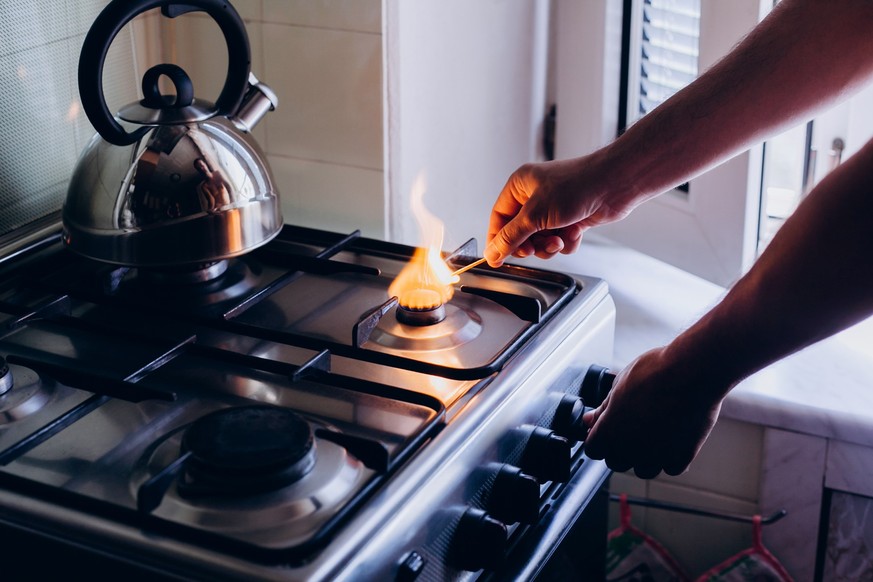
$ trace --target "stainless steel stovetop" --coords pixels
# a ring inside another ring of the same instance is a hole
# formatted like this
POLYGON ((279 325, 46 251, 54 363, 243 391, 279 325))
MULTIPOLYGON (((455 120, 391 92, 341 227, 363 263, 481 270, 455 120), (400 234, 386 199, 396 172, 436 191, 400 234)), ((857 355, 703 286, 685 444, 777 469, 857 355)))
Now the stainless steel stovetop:
MULTIPOLYGON (((611 356, 615 312, 605 282, 519 266, 480 267, 464 273, 441 321, 423 326, 400 322, 386 288, 412 256, 413 248, 360 237, 287 226, 275 241, 244 257, 192 269, 149 272, 93 262, 66 252, 55 235, 0 265, 0 354, 8 364, 0 377, 0 526, 80 548, 82 556, 108 556, 119 565, 181 578, 307 580, 358 579, 461 579, 523 572, 544 563, 559 534, 576 520, 609 475, 604 465, 584 457, 581 403, 596 404, 605 388, 604 370, 595 366, 611 356)), ((461 267, 476 255, 469 244, 447 259, 461 267)))

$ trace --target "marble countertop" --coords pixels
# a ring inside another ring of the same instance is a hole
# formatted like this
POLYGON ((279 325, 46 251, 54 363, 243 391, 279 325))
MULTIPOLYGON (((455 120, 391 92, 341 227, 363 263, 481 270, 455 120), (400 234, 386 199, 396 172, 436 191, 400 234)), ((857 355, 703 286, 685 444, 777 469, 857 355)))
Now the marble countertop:
MULTIPOLYGON (((722 407, 722 417, 873 447, 873 319, 869 319, 784 359, 746 379, 733 390, 722 407)), ((725 292, 723 288, 633 250, 596 237, 587 237, 577 254, 557 257, 548 261, 525 259, 522 263, 598 277, 607 281, 616 306, 616 338, 612 367, 621 368, 647 349, 668 343, 677 333, 692 323, 718 301, 725 292)))

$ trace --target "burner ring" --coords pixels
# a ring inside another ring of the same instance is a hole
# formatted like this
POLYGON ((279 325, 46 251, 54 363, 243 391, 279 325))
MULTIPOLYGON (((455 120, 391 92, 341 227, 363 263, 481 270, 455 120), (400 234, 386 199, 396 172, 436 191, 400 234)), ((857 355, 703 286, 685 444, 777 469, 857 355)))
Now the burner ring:
POLYGON ((13 380, 13 376, 8 364, 4 358, 0 356, 0 395, 4 394, 10 390, 11 390, 14 384, 13 380))
POLYGON ((396 312, 396 317, 399 322, 404 324, 416 326, 423 326, 432 325, 443 321, 446 317, 446 308, 444 304, 440 304, 435 306, 421 309, 406 307, 402 305, 398 305, 396 312))
POLYGON ((230 264, 226 259, 214 262, 194 265, 186 265, 179 267, 170 267, 162 269, 139 269, 144 280, 151 284, 158 285, 180 285, 206 283, 217 279, 226 273, 230 264))
POLYGON ((52 400, 54 391, 53 385, 45 385, 39 375, 31 369, 6 362, 4 358, 0 358, 1 362, 0 367, 0 431, 4 425, 17 421, 41 410, 52 400))
POLYGON ((401 306, 396 307, 396 317, 383 317, 370 336, 370 340, 387 350, 396 350, 402 352, 426 352, 457 349, 461 346, 476 339, 482 333, 482 320, 474 311, 449 304, 443 304, 446 315, 442 321, 433 325, 427 324, 409 325, 402 321, 401 306))
POLYGON ((188 493, 251 493, 271 491, 296 482, 313 469, 316 456, 313 430, 305 419, 291 410, 265 405, 255 405, 218 410, 198 419, 185 430, 182 439, 182 452, 192 454, 185 467, 184 489, 188 493))

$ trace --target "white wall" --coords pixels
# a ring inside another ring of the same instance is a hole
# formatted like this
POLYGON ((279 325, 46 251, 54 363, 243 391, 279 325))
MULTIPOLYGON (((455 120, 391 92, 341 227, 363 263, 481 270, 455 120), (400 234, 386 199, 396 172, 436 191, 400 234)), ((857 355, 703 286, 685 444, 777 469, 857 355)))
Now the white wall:
MULTIPOLYGON (((280 101, 277 110, 267 115, 253 133, 266 153, 279 186, 285 223, 345 232, 360 228, 365 235, 384 239, 386 231, 383 181, 382 0, 233 0, 245 22, 252 46, 253 73, 276 92, 280 101)), ((201 13, 182 16, 172 21, 161 17, 162 28, 172 32, 163 34, 164 59, 179 63, 191 75, 197 96, 214 101, 220 91, 226 69, 226 54, 221 33, 209 17, 201 13)))
POLYGON ((424 200, 428 209, 446 223, 444 249, 451 250, 473 236, 478 239, 482 251, 491 206, 509 174, 519 165, 540 156, 541 128, 545 113, 548 1, 454 0, 385 0, 386 148, 386 185, 390 239, 413 244, 418 243, 417 226, 410 216, 409 198, 412 183, 421 171, 426 174, 427 190, 424 200))
MULTIPOLYGON (((411 185, 420 171, 427 173, 426 207, 446 224, 445 249, 451 250, 473 236, 483 245, 491 206, 509 174, 520 164, 541 156, 541 130, 546 107, 549 0, 502 1, 426 0, 235 0, 252 40, 254 72, 279 95, 280 107, 266 118, 254 133, 266 151, 280 187, 286 222, 342 231, 360 228, 366 235, 414 244, 420 242, 409 204, 411 185)), ((180 63, 191 74, 197 95, 214 99, 221 87, 226 62, 219 30, 205 15, 187 15, 163 25, 172 29, 164 38, 164 58, 180 63)))

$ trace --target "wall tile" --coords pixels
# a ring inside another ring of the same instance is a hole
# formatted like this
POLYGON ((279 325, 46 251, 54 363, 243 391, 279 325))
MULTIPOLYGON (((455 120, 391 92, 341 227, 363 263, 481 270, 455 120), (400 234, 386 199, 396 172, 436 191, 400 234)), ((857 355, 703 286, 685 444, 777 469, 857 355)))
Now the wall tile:
POLYGON ((64 2, 52 2, 58 6, 65 6, 67 12, 65 20, 68 32, 68 35, 74 35, 83 34, 88 31, 98 15, 108 2, 108 0, 67 0, 64 2))
POLYGON ((763 467, 761 482, 761 511, 766 515, 783 508, 788 512, 785 518, 764 529, 764 541, 779 558, 793 577, 798 580, 813 580, 826 455, 826 441, 822 438, 775 429, 766 429, 764 438, 763 467))
POLYGON ((359 228, 365 236, 384 238, 385 234, 384 216, 383 171, 364 169, 273 156, 269 156, 269 160, 279 187, 285 223, 348 233, 359 228))
POLYGON ((676 477, 663 476, 658 478, 675 485, 682 485, 721 494, 755 503, 758 501, 761 464, 761 452, 763 437, 763 427, 722 418, 715 426, 710 436, 686 473, 676 477))
POLYGON ((310 160, 381 170, 383 166, 382 105, 382 68, 381 37, 376 35, 269 24, 264 24, 264 43, 266 70, 264 74, 281 100, 280 108, 267 129, 267 153, 310 160))
POLYGON ((232 4, 244 20, 262 20, 263 16, 263 4, 262 0, 232 0, 232 4))
POLYGON ((264 0, 264 19, 270 22, 325 28, 375 33, 381 34, 381 0, 264 0))
POLYGON ((69 33, 66 4, 51 0, 8 1, 0 2, 0 56, 7 56, 17 52, 34 48, 47 43, 62 41, 69 33))
POLYGON ((873 497, 873 449, 850 443, 830 440, 828 444, 825 483, 826 487, 851 493, 873 497))
POLYGON ((0 234, 60 207, 67 184, 79 152, 76 148, 74 132, 79 110, 69 75, 76 65, 65 41, 56 41, 51 43, 20 51, 0 58, 0 109, 4 116, 4 123, 0 127, 0 141, 3 145, 0 155, 0 191, 2 213, 0 217, 0 234), (25 194, 31 199, 13 202, 25 194))
MULTIPOLYGON (((164 26, 172 26, 175 47, 165 47, 165 58, 179 65, 188 73, 192 80, 196 97, 213 102, 217 99, 224 85, 227 73, 227 50, 224 38, 217 24, 209 16, 192 14, 178 17, 171 22, 164 21, 164 26)), ((249 35, 252 54, 252 70, 258 78, 264 78, 264 71, 260 23, 250 22, 245 24, 249 35)))

